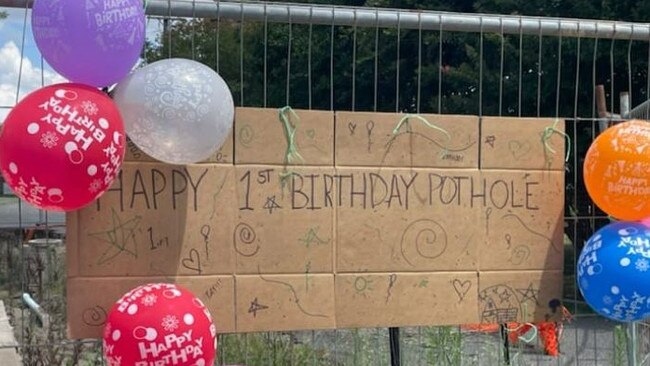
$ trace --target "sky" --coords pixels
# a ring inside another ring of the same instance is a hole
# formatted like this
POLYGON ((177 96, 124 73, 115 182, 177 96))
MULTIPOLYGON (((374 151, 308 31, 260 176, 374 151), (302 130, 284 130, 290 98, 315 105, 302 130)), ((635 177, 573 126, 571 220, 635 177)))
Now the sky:
POLYGON ((15 105, 18 88, 19 73, 21 72, 20 89, 20 97, 43 86, 59 82, 66 81, 46 64, 42 68, 40 53, 37 48, 31 30, 31 11, 28 11, 23 57, 22 74, 21 69, 21 53, 25 15, 25 9, 0 9, 6 11, 9 16, 5 19, 0 21, 0 121, 3 121, 11 106, 15 105))
MULTIPOLYGON (((67 81, 43 60, 34 40, 31 30, 31 10, 0 7, 0 11, 7 11, 8 17, 0 22, 0 124, 16 103, 17 92, 20 98, 31 92, 43 86, 67 81), (20 75, 20 90, 18 90, 19 73, 20 75), (25 41, 23 46, 23 28, 25 32, 24 37, 25 41), (22 55, 22 70, 21 67, 21 53, 22 55)), ((147 26, 147 38, 155 38, 160 31, 160 26, 157 21, 148 21, 147 26)))

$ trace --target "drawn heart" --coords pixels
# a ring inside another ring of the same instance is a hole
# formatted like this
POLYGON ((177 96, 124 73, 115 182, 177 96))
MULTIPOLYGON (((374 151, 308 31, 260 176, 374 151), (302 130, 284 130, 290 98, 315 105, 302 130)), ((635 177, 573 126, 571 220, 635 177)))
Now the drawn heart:
POLYGON ((454 289, 457 293, 459 297, 459 301, 462 301, 470 289, 471 287, 471 281, 467 280, 463 282, 457 279, 454 279, 453 284, 454 289))
POLYGON ((515 140, 513 140, 508 143, 509 150, 513 157, 517 160, 518 160, 526 155, 530 151, 531 147, 529 142, 525 142, 523 143, 519 141, 515 140))
POLYGON ((202 273, 200 260, 200 256, 199 252, 195 249, 191 249, 189 253, 189 257, 183 259, 182 261, 182 265, 186 268, 190 270, 194 271, 200 274, 202 273))
POLYGON ((356 123, 350 122, 348 123, 348 127, 350 131, 350 135, 354 135, 357 125, 356 123))

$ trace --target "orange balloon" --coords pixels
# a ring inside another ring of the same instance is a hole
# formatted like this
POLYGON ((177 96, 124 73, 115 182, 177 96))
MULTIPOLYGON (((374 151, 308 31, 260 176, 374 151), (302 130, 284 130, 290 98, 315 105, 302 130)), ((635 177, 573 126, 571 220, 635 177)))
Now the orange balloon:
POLYGON ((596 138, 588 150, 584 165, 584 179, 587 190, 594 203, 603 211, 620 220, 633 221, 640 220, 650 216, 650 123, 636 120, 618 124, 608 129, 596 138))

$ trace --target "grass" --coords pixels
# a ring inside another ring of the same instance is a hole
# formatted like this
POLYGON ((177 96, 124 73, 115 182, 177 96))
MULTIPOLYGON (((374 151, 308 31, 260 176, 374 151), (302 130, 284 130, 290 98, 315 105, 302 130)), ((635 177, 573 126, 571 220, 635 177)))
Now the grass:
POLYGON ((429 327, 424 329, 424 347, 426 350, 426 359, 429 365, 443 365, 445 366, 460 365, 462 353, 462 336, 457 327, 429 327))
POLYGON ((321 366, 332 365, 325 352, 317 350, 307 345, 299 343, 288 334, 274 333, 257 333, 253 334, 239 334, 223 335, 219 337, 218 344, 218 350, 225 350, 218 355, 219 364, 228 365, 243 365, 247 366, 264 365, 282 366, 297 365, 306 365, 321 366))
POLYGON ((614 328, 614 343, 613 366, 624 366, 628 364, 627 359, 627 334, 626 330, 623 326, 619 325, 614 328))

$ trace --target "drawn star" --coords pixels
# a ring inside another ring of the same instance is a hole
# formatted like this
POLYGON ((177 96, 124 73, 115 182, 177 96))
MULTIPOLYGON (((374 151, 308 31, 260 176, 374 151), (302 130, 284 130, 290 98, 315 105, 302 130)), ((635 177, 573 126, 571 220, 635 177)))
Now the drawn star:
POLYGON ((539 305, 538 299, 537 296, 539 292, 539 290, 533 288, 533 284, 531 282, 528 287, 525 289, 517 289, 517 290, 522 296, 522 303, 529 300, 535 302, 535 304, 539 305))
POLYGON ((486 136, 485 143, 490 145, 493 149, 494 148, 494 144, 496 139, 496 137, 492 135, 488 136, 486 136))
POLYGON ((504 290, 500 295, 499 293, 500 303, 509 302, 511 295, 507 290, 504 290))
POLYGON ((123 221, 112 207, 111 218, 112 222, 111 229, 94 233, 89 233, 88 236, 95 238, 108 244, 105 250, 97 261, 97 264, 103 264, 113 259, 122 253, 129 255, 137 259, 137 243, 135 237, 135 231, 138 229, 142 216, 136 216, 129 220, 123 221))
POLYGON ((283 208, 276 202, 276 196, 274 195, 275 196, 267 197, 267 200, 263 208, 268 210, 270 215, 271 214, 272 214, 274 209, 279 209, 283 208))
POLYGON ((309 230, 305 235, 305 237, 299 239, 299 241, 303 243, 308 249, 312 243, 317 245, 324 244, 328 244, 330 240, 325 240, 321 239, 318 235, 318 229, 320 228, 316 227, 318 228, 310 228, 309 230))
POLYGON ((248 311, 249 315, 251 312, 255 318, 257 313, 257 312, 263 310, 267 309, 270 307, 260 304, 259 304, 257 296, 251 303, 249 308, 248 311))

